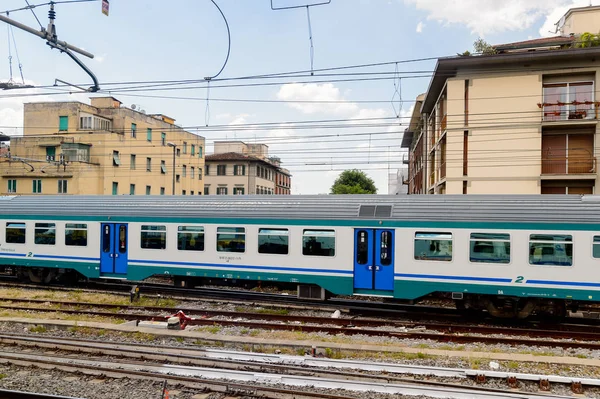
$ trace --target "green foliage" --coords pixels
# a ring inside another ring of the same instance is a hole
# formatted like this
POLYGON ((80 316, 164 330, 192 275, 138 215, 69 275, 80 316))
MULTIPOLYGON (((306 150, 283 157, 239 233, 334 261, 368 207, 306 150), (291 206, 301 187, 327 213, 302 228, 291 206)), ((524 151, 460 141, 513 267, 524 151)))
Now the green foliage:
MULTIPOLYGON (((481 38, 478 38, 473 44, 474 52, 475 54, 488 55, 493 55, 497 53, 495 47, 491 45, 481 38)), ((466 52, 461 53, 457 53, 458 56, 469 56, 474 55, 468 50, 464 51, 466 52)))
POLYGON ((600 46, 600 33, 598 34, 593 34, 589 32, 584 32, 586 33, 581 34, 576 44, 577 49, 578 48, 588 48, 593 47, 600 46))
POLYGON ((331 194, 377 194, 377 189, 373 180, 367 176, 365 172, 355 169, 343 171, 335 181, 331 188, 331 194))
POLYGON ((37 325, 39 326, 30 327, 29 330, 30 332, 35 333, 43 333, 47 332, 47 328, 46 327, 42 325, 37 325))

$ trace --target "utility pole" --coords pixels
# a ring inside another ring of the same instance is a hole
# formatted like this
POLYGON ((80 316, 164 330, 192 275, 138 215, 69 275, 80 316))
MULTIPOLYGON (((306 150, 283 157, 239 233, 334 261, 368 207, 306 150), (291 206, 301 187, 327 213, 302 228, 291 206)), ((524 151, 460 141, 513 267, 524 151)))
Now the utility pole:
POLYGON ((43 28, 39 31, 0 14, 0 21, 4 22, 46 40, 47 45, 60 51, 65 53, 83 69, 92 79, 94 84, 86 91, 95 92, 100 90, 98 80, 91 70, 77 58, 73 52, 80 54, 89 58, 94 58, 94 55, 84 50, 60 40, 58 40, 54 21, 56 18, 56 13, 54 9, 54 3, 50 1, 50 9, 48 13, 49 22, 47 29, 43 28))

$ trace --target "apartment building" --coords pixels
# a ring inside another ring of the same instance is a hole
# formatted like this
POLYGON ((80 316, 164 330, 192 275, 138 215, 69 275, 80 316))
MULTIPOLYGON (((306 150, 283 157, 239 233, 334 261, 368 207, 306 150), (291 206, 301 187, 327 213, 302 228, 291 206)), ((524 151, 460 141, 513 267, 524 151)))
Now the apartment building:
POLYGON ((597 152, 600 144, 599 107, 597 82, 600 77, 600 47, 578 48, 579 35, 587 31, 596 32, 599 26, 588 21, 600 21, 600 7, 585 7, 568 11, 557 28, 562 32, 568 24, 568 36, 538 39, 495 46, 496 54, 491 55, 451 57, 439 59, 427 92, 416 99, 416 105, 401 146, 409 150, 408 194, 587 194, 596 193, 600 183, 597 164, 597 152))
POLYGON ((238 195, 257 194, 262 195, 291 194, 291 175, 289 171, 281 167, 281 160, 276 157, 268 157, 268 146, 264 144, 248 144, 241 141, 216 141, 214 145, 214 153, 206 157, 204 195, 238 195))
POLYGON ((10 152, 0 166, 2 194, 76 194, 121 195, 201 195, 204 189, 203 177, 205 138, 186 131, 176 125, 174 119, 160 114, 150 115, 122 106, 121 102, 112 97, 96 97, 91 99, 91 105, 78 102, 60 102, 26 103, 24 109, 24 135, 10 138, 10 152))

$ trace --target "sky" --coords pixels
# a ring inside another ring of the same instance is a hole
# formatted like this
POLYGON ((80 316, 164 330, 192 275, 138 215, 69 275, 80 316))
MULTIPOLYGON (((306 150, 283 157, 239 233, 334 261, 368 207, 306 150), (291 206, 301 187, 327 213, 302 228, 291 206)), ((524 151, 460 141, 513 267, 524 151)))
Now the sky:
MULTIPOLYGON (((268 144, 270 155, 277 156, 292 174, 292 194, 327 194, 336 177, 345 169, 363 169, 375 182, 380 194, 388 193, 388 173, 400 167, 407 154, 399 146, 416 96, 426 91, 437 57, 450 56, 472 49, 472 43, 480 36, 493 45, 553 35, 554 25, 570 7, 590 5, 590 0, 329 0, 215 0, 227 19, 231 35, 230 56, 221 74, 211 82, 209 91, 203 78, 215 76, 224 64, 228 47, 227 28, 212 0, 110 0, 110 16, 101 13, 101 1, 56 4, 58 38, 94 54, 95 59, 80 58, 100 80, 101 95, 112 95, 129 107, 135 105, 148 113, 161 113, 175 118, 177 124, 206 138, 206 153, 212 153, 212 141, 235 140, 268 144), (327 2, 309 8, 313 45, 313 75, 311 69, 309 30, 306 8, 278 9, 327 2), (291 76, 271 76, 253 80, 235 78, 301 71, 291 76), (156 86, 158 81, 199 81, 167 86, 156 86), (328 70, 323 69, 384 63, 378 66, 328 70)), ((80 101, 88 103, 92 93, 85 93, 74 87, 52 87, 56 78, 83 87, 91 86, 91 79, 66 55, 48 47, 42 39, 0 22, 0 83, 10 80, 9 51, 12 56, 12 81, 21 82, 20 61, 25 82, 36 88, 0 92, 0 131, 10 135, 22 135, 23 103, 41 101, 80 101)), ((12 11, 9 17, 39 30, 39 25, 31 10, 12 11)), ((1 0, 0 12, 25 7, 25 0, 1 0)), ((33 8, 42 25, 47 26, 47 4, 33 8)), ((30 5, 46 2, 42 0, 29 0, 30 5)))

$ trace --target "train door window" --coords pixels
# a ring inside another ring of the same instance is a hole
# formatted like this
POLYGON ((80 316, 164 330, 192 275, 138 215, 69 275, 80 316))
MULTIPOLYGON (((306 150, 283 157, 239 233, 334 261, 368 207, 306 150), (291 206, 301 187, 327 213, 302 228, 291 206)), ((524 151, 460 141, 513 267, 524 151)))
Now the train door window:
POLYGON ((497 233, 471 233, 470 238, 470 262, 491 263, 500 263, 505 264, 510 263, 510 251, 511 247, 509 234, 497 233))
POLYGON ((146 249, 166 249, 166 226, 162 225, 141 225, 141 248, 146 249))
POLYGON ((127 251, 127 227, 124 225, 120 225, 119 228, 119 253, 126 253, 127 251))
POLYGON ((360 230, 357 234, 358 234, 358 243, 356 247, 356 262, 360 265, 365 265, 368 263, 369 243, 368 233, 364 230, 360 230))
POLYGON ((67 223, 65 226, 65 245, 70 246, 87 246, 87 224, 81 224, 67 223))
POLYGON ((102 234, 102 239, 103 253, 107 253, 111 251, 111 226, 109 225, 105 225, 102 234))
POLYGON ((245 228, 241 227, 217 227, 217 252, 232 252, 241 253, 245 252, 245 228))
POLYGON ((596 258, 600 258, 600 236, 594 236, 593 239, 593 257, 596 258))
POLYGON ((446 261, 452 261, 452 234, 445 232, 415 232, 414 251, 414 259, 419 260, 446 261))
POLYGON ((287 255, 289 252, 289 233, 288 229, 280 229, 260 228, 258 238, 258 252, 264 254, 283 254, 287 255))
POLYGON ((330 257, 335 256, 335 230, 303 230, 303 255, 314 256, 328 256, 330 257))
POLYGON ((178 250, 189 251, 204 251, 204 246, 205 242, 204 237, 204 227, 200 226, 179 226, 177 240, 178 238, 178 250))
POLYGON ((54 223, 35 223, 34 238, 34 243, 38 245, 55 245, 56 241, 56 227, 54 223))
POLYGON ((24 244, 26 241, 26 224, 21 222, 8 222, 6 225, 6 243, 20 244, 24 244))
POLYGON ((380 255, 380 262, 382 266, 387 266, 391 265, 392 259, 392 232, 388 231, 381 232, 380 255))
POLYGON ((572 236, 559 234, 555 235, 545 234, 531 234, 529 242, 529 263, 533 265, 545 265, 568 266, 572 266, 572 257, 573 249, 572 236))

